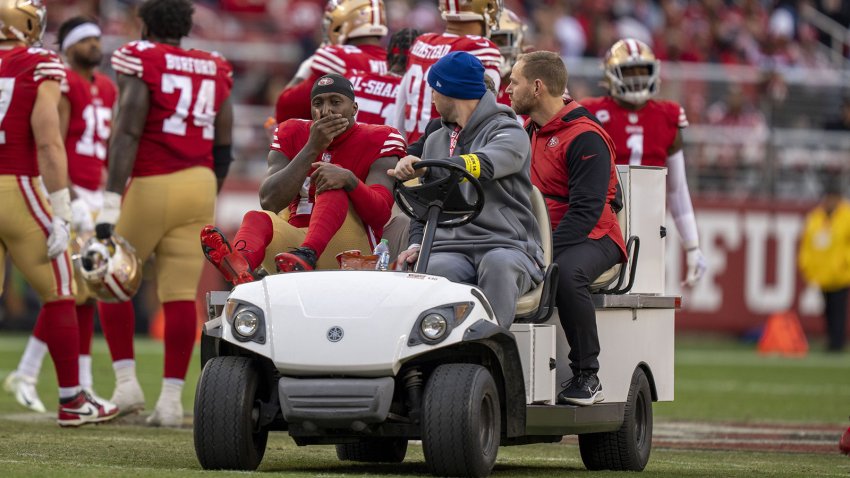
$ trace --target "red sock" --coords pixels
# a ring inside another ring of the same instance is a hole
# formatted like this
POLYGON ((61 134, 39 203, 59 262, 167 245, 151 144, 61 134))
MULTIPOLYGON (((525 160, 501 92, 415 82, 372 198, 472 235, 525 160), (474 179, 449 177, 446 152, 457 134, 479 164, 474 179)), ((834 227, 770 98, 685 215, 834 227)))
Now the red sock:
POLYGON ((39 315, 38 320, 44 333, 45 340, 56 370, 59 388, 69 388, 79 386, 79 341, 78 337, 79 331, 73 300, 60 300, 60 301, 45 303, 39 315))
POLYGON ((113 303, 106 303, 98 302, 98 308, 100 321, 112 358, 113 362, 123 360, 134 359, 133 336, 134 336, 135 318, 134 311, 131 301, 125 302, 113 303))
POLYGON ((91 347, 94 328, 94 316, 95 308, 92 303, 87 303, 76 306, 76 311, 80 337, 79 346, 80 355, 91 355, 91 347))
POLYGON ((231 244, 233 248, 241 251, 245 257, 252 270, 257 268, 263 262, 267 246, 271 243, 274 232, 273 225, 271 219, 265 212, 257 211, 249 211, 243 218, 242 223, 231 244))
POLYGON ((348 196, 343 189, 326 191, 316 196, 314 205, 311 215, 307 233, 302 246, 312 248, 316 253, 317 257, 320 257, 330 241, 343 224, 348 212, 348 196))
POLYGON ((191 358, 198 326, 197 314, 194 301, 174 301, 163 303, 165 320, 164 339, 165 350, 164 361, 164 378, 173 378, 183 380, 186 375, 191 358))

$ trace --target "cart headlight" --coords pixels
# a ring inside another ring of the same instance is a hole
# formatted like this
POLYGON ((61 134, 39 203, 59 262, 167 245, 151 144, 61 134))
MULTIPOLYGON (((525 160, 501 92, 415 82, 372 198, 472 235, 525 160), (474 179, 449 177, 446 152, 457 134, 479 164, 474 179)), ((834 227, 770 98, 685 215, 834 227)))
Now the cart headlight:
POLYGON ((428 309, 420 314, 410 334, 408 341, 408 346, 412 346, 422 344, 436 345, 444 340, 451 334, 452 330, 462 323, 471 313, 473 306, 473 302, 460 302, 458 303, 448 304, 428 309))
POLYGON ((447 318, 437 313, 430 313, 423 318, 420 324, 420 329, 423 336, 430 340, 438 340, 446 333, 448 326, 447 318))
POLYGON ((241 337, 248 339, 254 336, 259 328, 260 320, 256 313, 249 310, 242 310, 235 314, 233 322, 233 329, 241 337))
POLYGON ((263 310, 252 304, 236 299, 227 299, 224 309, 224 318, 231 327, 232 337, 241 342, 255 342, 261 344, 266 343, 266 328, 263 310))

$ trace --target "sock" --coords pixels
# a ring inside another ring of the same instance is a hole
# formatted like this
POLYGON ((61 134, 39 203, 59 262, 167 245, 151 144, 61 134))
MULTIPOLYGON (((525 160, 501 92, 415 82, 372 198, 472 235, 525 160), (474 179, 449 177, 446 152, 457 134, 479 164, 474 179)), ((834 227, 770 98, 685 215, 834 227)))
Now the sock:
POLYGON ((47 344, 43 341, 33 335, 29 339, 17 369, 17 374, 37 380, 41 369, 43 359, 48 350, 47 344))
POLYGON ((56 370, 58 384, 61 389, 79 388, 79 332, 73 300, 60 300, 53 302, 49 302, 44 304, 38 318, 39 322, 44 322, 42 326, 46 336, 46 342, 56 370))
POLYGON ((93 379, 91 367, 92 359, 90 355, 84 355, 81 353, 79 357, 79 378, 80 386, 84 389, 92 390, 93 386, 93 379))
POLYGON ((314 206, 311 215, 307 233, 302 246, 312 248, 316 253, 317 257, 320 257, 330 241, 343 224, 348 212, 348 195, 342 189, 326 191, 316 196, 314 206))
POLYGON ((166 403, 175 401, 179 403, 182 401, 182 392, 184 384, 183 380, 168 378, 164 378, 162 388, 158 403, 166 403))
POLYGON ((135 323, 135 318, 132 303, 128 302, 112 303, 106 303, 98 302, 98 308, 100 321, 112 358, 113 362, 124 360, 130 360, 134 359, 133 339, 135 323))
POLYGON ((260 266, 265 258, 265 252, 273 237, 274 231, 271 219, 266 213, 259 211, 250 211, 244 215, 242 223, 231 244, 233 248, 242 252, 252 270, 260 266))
POLYGON ((92 338, 94 329, 94 316, 95 308, 93 303, 86 303, 81 305, 76 305, 76 313, 79 326, 80 340, 80 355, 90 355, 91 351, 92 338))
POLYGON ((79 394, 81 390, 80 385, 75 387, 59 387, 59 395, 60 403, 66 403, 70 401, 74 398, 79 394))
POLYGON ((116 383, 120 383, 130 381, 137 381, 135 366, 135 360, 129 359, 122 360, 113 362, 113 367, 116 377, 116 383))
POLYGON ((164 378, 169 379, 178 379, 182 381, 185 377, 191 359, 198 326, 197 314, 194 301, 172 301, 163 303, 165 318, 164 343, 165 347, 164 362, 164 378))

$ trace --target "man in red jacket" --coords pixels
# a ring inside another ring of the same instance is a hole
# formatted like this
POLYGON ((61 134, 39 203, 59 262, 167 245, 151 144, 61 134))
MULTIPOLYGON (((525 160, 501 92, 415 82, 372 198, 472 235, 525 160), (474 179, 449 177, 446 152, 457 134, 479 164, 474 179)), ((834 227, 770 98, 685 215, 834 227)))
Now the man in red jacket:
POLYGON ((528 115, 526 126, 531 138, 532 157, 531 181, 545 196, 552 226, 553 259, 560 267, 556 304, 560 312, 560 319, 571 348, 569 356, 573 375, 558 396, 558 402, 589 406, 603 399, 602 386, 597 376, 599 345, 595 315, 589 287, 598 276, 625 258, 625 248, 622 233, 616 217, 615 204, 619 203, 613 142, 595 118, 573 99, 564 104, 563 95, 567 81, 566 67, 558 55, 552 52, 540 51, 522 56, 513 68, 507 92, 510 96, 512 106, 518 115, 528 115))

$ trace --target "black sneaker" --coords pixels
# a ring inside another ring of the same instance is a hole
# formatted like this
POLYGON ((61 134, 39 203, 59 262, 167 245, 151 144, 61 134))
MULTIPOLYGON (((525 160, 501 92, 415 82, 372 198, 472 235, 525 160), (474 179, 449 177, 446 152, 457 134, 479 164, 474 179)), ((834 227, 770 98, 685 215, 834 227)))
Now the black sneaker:
POLYGON ((300 247, 289 252, 278 253, 275 257, 276 270, 281 273, 300 271, 310 271, 315 269, 317 261, 317 257, 316 253, 313 249, 306 247, 300 247))
POLYGON ((581 372, 562 384, 563 389, 558 396, 558 403, 585 406, 590 405, 604 400, 601 383, 595 372, 581 372))

